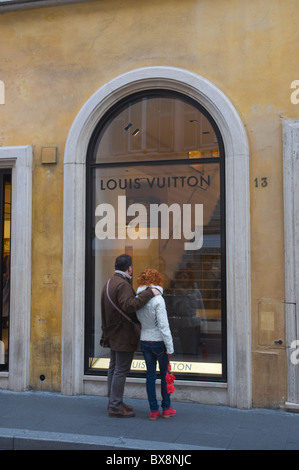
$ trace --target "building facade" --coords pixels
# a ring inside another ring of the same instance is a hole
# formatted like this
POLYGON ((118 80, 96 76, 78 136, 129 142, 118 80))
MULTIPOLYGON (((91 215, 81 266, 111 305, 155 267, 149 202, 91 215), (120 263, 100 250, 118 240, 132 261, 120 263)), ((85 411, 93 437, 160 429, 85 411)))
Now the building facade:
MULTIPOLYGON (((246 408, 261 406, 295 409, 299 406, 298 347, 299 240, 298 227, 299 70, 296 62, 298 10, 296 0, 213 1, 201 0, 120 3, 116 0, 72 1, 12 1, 0 2, 1 67, 0 76, 0 194, 2 288, 1 298, 0 387, 12 390, 55 390, 67 394, 105 395, 109 350, 101 347, 100 294, 105 281, 113 274, 115 256, 126 252, 133 257, 133 287, 139 274, 146 267, 156 268, 163 274, 165 299, 175 350, 171 360, 176 377, 176 399, 246 408)), ((126 386, 126 396, 145 398, 145 366, 141 352, 137 350, 126 386)))

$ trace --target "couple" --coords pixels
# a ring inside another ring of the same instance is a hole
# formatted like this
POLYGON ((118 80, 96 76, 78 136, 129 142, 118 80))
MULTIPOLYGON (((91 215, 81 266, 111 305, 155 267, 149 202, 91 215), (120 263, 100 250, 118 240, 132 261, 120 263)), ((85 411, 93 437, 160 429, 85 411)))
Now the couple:
MULTIPOLYGON (((167 392, 166 383, 166 376, 168 365, 168 355, 173 353, 173 343, 168 321, 167 314, 163 297, 162 278, 159 272, 153 269, 145 269, 138 278, 138 287, 136 295, 131 284, 132 274, 132 258, 128 255, 120 255, 115 262, 115 272, 109 283, 109 296, 114 304, 133 320, 137 321, 137 317, 141 324, 141 331, 140 346, 145 358, 147 369, 146 387, 150 409, 150 419, 155 420, 160 416, 159 407, 156 397, 155 383, 156 379, 156 364, 158 360, 161 376, 162 412, 162 416, 167 418, 176 414, 170 405, 170 396, 167 392)), ((105 285, 102 292, 101 302, 103 339, 109 342, 110 352, 110 363, 108 373, 108 412, 110 417, 131 417, 135 416, 133 408, 123 403, 123 397, 126 378, 129 373, 134 354, 138 347, 138 340, 132 338, 130 323, 117 311, 108 298, 105 285)))

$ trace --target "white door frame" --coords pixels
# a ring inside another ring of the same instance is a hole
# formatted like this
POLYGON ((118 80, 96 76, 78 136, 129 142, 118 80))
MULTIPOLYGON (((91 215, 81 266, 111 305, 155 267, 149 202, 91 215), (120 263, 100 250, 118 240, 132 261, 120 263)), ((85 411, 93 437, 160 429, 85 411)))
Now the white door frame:
POLYGON ((156 88, 172 90, 188 95, 203 106, 213 117, 220 130, 224 143, 226 159, 226 218, 227 244, 226 248, 227 266, 227 353, 228 362, 227 404, 239 408, 248 408, 252 406, 251 367, 251 294, 250 271, 250 208, 249 185, 249 151, 246 133, 241 120, 233 105, 220 89, 204 78, 187 70, 161 66, 136 69, 115 78, 97 90, 83 106, 76 117, 70 130, 66 145, 64 159, 64 168, 63 285, 62 354, 62 392, 69 395, 83 393, 84 359, 84 301, 85 279, 85 174, 87 149, 91 135, 96 125, 107 110, 121 99, 135 92, 156 88))

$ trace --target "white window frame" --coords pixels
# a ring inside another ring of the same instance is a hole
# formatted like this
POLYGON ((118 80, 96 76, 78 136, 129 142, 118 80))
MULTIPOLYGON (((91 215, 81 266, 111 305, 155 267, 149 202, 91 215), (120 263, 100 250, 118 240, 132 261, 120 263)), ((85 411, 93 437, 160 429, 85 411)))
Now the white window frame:
MULTIPOLYGON (((221 133, 224 143, 226 159, 226 202, 227 314, 227 360, 228 378, 225 386, 210 382, 182 384, 186 398, 188 386, 193 399, 196 394, 200 402, 223 404, 240 408, 250 408, 252 403, 251 340, 251 293, 250 270, 250 207, 249 184, 249 151, 246 133, 241 120, 233 105, 220 89, 204 78, 189 71, 177 68, 159 66, 133 70, 113 79, 95 92, 83 106, 74 121, 69 133, 65 149, 64 166, 63 291, 62 346, 62 393, 68 395, 84 393, 84 301, 85 279, 85 210, 86 188, 85 174, 87 149, 90 138, 96 125, 107 110, 121 99, 133 93, 155 88, 172 90, 188 95, 203 106, 213 117, 221 133)), ((177 391, 181 387, 177 379, 177 391)))
POLYGON ((10 280, 10 310, 9 333, 9 372, 0 372, 0 388, 16 391, 22 391, 29 388, 30 348, 30 326, 31 304, 31 247, 32 213, 32 146, 17 146, 15 147, 0 147, 0 169, 12 169, 11 229, 11 257, 10 280))
POLYGON ((284 192, 284 223, 285 245, 285 307, 286 329, 287 371, 287 398, 285 406, 289 409, 299 411, 299 365, 297 362, 299 354, 295 352, 299 347, 292 342, 299 340, 299 119, 283 120, 283 170, 284 192), (294 354, 294 358, 292 361, 292 354, 294 354))

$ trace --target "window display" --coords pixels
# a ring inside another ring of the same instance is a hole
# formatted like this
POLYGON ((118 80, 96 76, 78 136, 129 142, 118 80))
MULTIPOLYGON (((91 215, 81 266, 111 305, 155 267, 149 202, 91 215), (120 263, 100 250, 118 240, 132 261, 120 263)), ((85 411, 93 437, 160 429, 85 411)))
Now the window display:
MULTIPOLYGON (((100 300, 102 288, 107 280, 112 275, 115 258, 124 252, 133 258, 133 288, 137 290, 137 276, 146 268, 156 268, 163 276, 163 293, 174 343, 174 353, 171 358, 172 369, 178 378, 197 380, 226 380, 225 223, 224 178, 224 157, 221 137, 214 122, 197 103, 181 95, 164 91, 153 91, 133 96, 116 105, 100 122, 91 140, 88 157, 86 214, 87 218, 86 247, 86 374, 106 374, 109 362, 109 350, 100 346, 101 329, 100 300)), ((145 367, 142 353, 137 351, 132 366, 132 375, 144 375, 145 367)))

